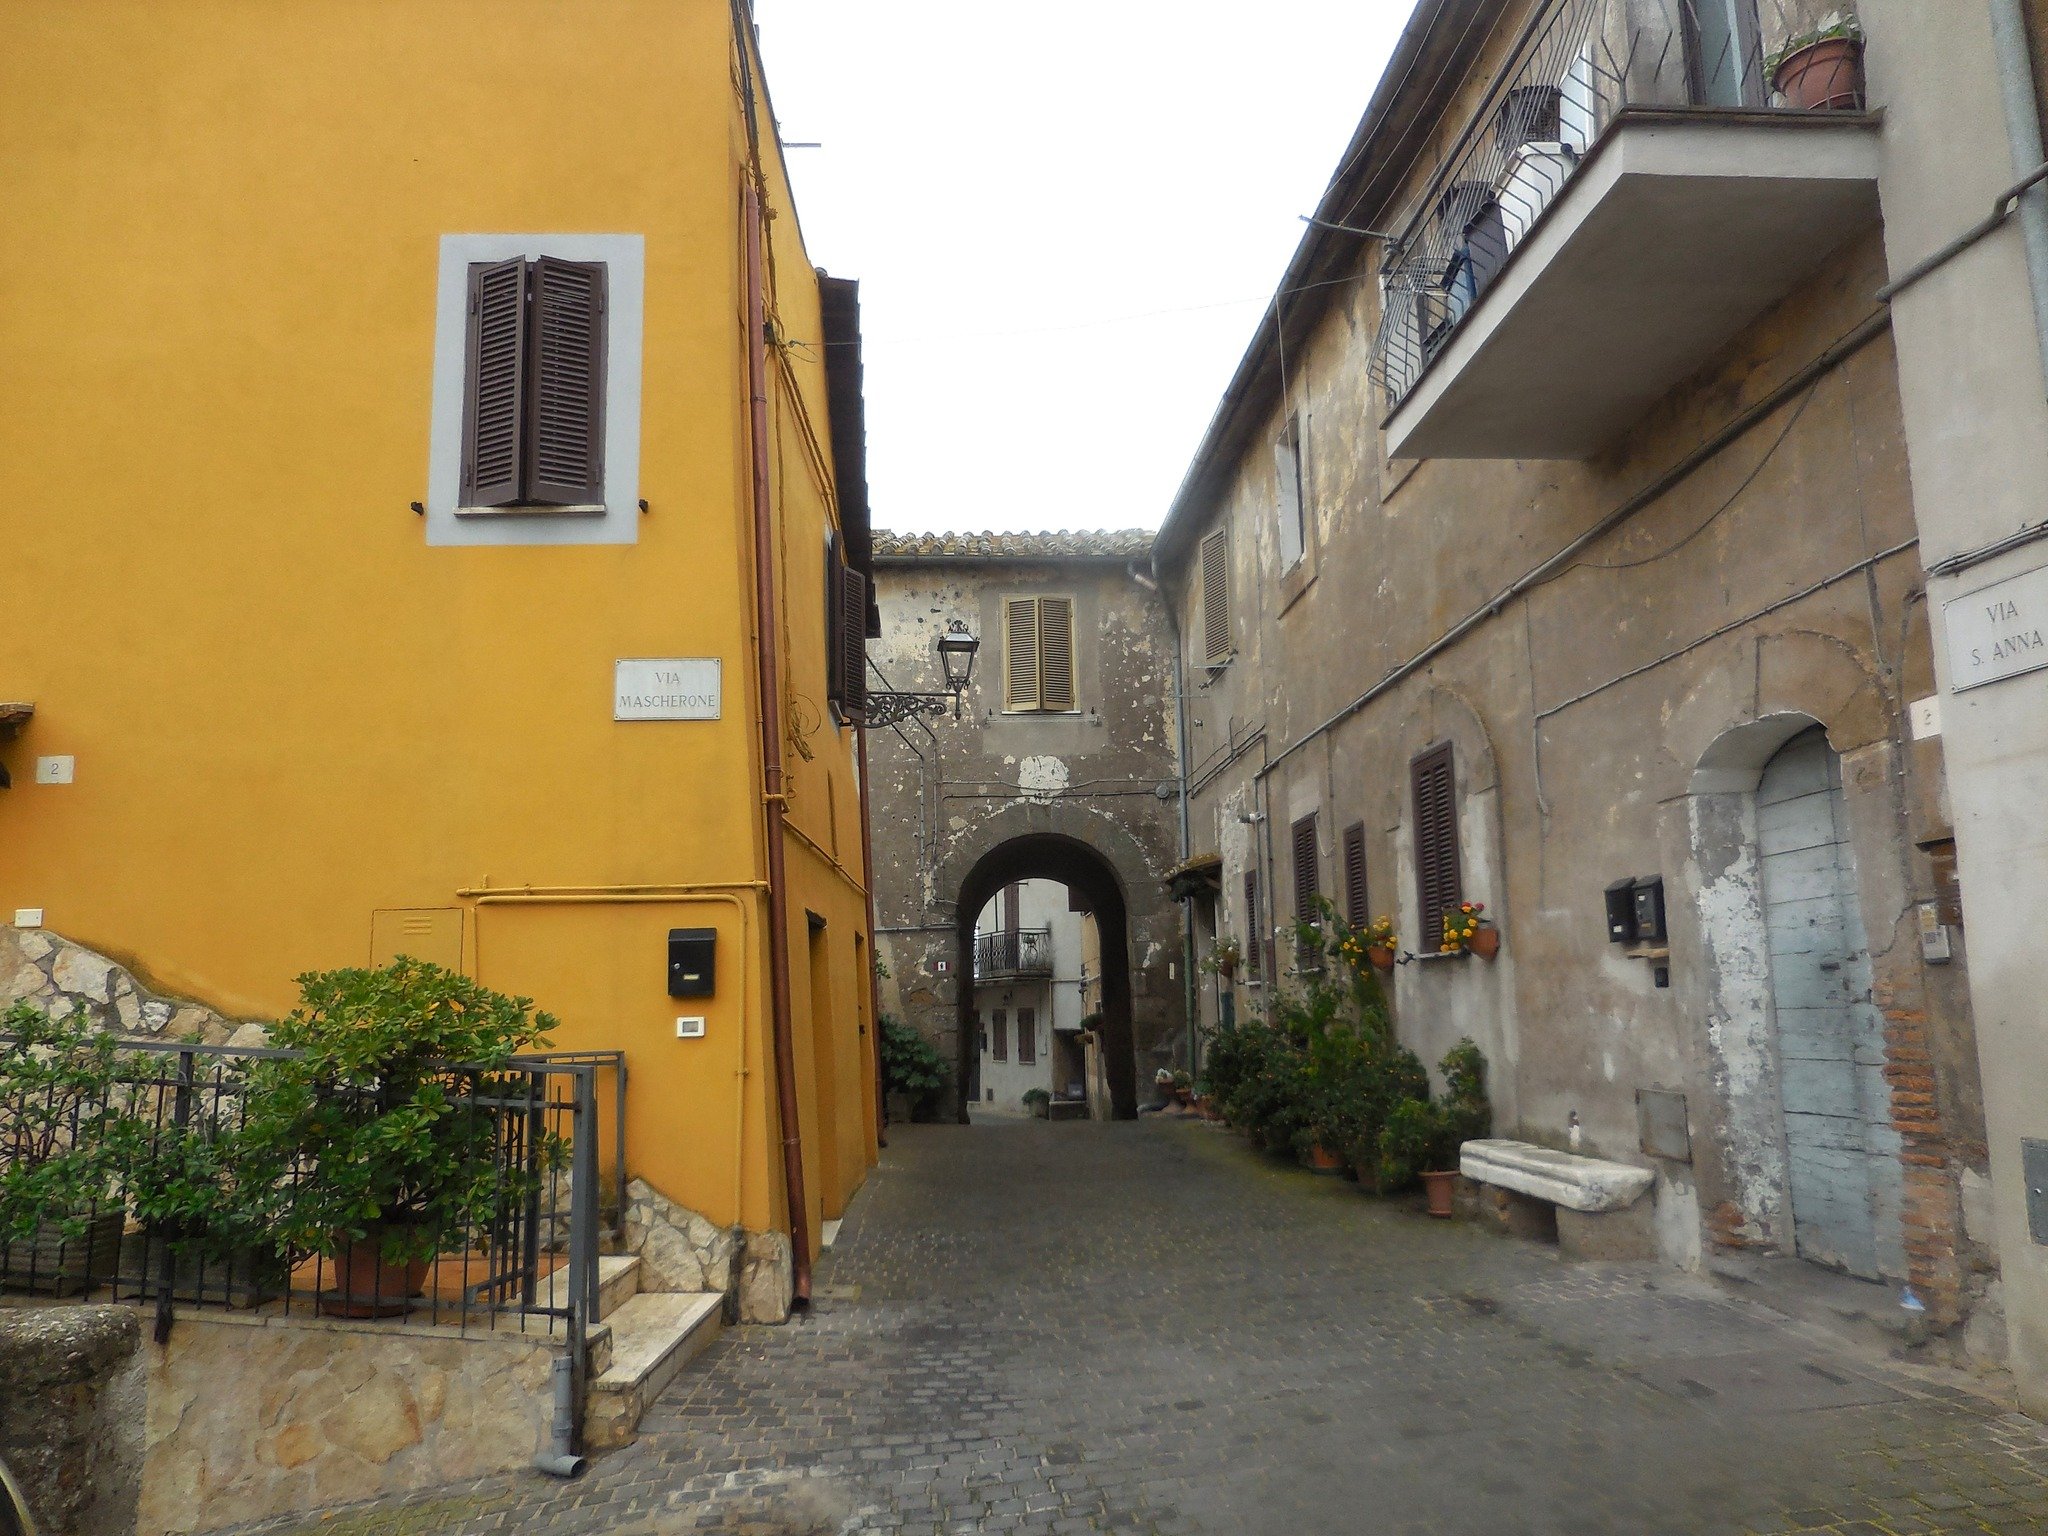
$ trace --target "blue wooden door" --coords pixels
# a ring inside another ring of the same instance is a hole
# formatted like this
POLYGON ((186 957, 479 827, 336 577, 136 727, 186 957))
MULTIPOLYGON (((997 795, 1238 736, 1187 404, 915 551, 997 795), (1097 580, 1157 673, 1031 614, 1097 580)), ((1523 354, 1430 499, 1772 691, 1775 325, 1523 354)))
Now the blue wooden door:
POLYGON ((1847 827, 1839 761, 1818 726, 1787 744, 1766 768, 1758 792, 1758 825, 1795 1242, 1801 1257, 1869 1279, 1901 1276, 1905 1270, 1901 1213, 1903 1185, 1899 1138, 1891 1124, 1881 1015, 1872 1001, 1871 968, 1847 827))

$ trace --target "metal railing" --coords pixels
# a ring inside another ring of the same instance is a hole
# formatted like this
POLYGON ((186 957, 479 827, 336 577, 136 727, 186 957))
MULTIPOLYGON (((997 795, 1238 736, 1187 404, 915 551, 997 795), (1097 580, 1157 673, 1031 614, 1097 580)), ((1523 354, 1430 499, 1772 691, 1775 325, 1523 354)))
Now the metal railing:
MULTIPOLYGON (((1782 53, 1825 23, 1854 15, 1852 6, 1820 0, 1551 0, 1535 17, 1445 160, 1394 232, 1381 265, 1382 321, 1372 352, 1372 370, 1393 408, 1404 400, 1610 126, 1629 108, 1805 112, 1779 93, 1769 76, 1782 53)), ((1806 81, 1801 94, 1853 109, 1862 107, 1860 65, 1822 55, 1825 79, 1806 81)))
MULTIPOLYGON (((467 1192, 457 1242, 415 1262, 382 1263, 373 1242, 282 1245, 257 1223, 307 1181, 335 1175, 307 1155, 244 1156, 244 1127, 264 1106, 265 1064, 303 1058, 297 1052, 123 1038, 105 1092, 59 1099, 55 1089, 0 1096, 0 1180, 60 1176, 80 1148, 114 1148, 77 1187, 88 1192, 26 1238, 0 1230, 0 1290, 134 1302, 156 1308, 158 1337, 167 1335, 174 1305, 349 1316, 471 1329, 562 1332, 578 1360, 597 1309, 603 1151, 610 1139, 615 1209, 624 1210, 624 1058, 619 1051, 522 1055, 505 1068, 435 1067, 430 1082, 447 1104, 439 1135, 467 1192), (608 1127, 600 1116, 600 1076, 610 1080, 608 1127)), ((327 1083, 313 1091, 318 1111, 343 1119, 391 1112, 378 1087, 327 1083)))
POLYGON ((1053 951, 1050 932, 1047 928, 990 932, 976 935, 973 956, 974 975, 977 980, 1000 975, 1050 975, 1053 970, 1053 951))

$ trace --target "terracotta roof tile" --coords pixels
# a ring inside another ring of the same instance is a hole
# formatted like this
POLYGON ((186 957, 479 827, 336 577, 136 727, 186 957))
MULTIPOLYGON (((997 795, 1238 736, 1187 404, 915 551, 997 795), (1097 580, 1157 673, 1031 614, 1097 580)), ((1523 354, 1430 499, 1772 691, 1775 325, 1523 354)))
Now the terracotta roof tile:
POLYGON ((976 532, 952 532, 900 534, 878 529, 874 534, 874 556, 879 559, 973 559, 1024 560, 1070 557, 1113 559, 1137 559, 1150 555, 1154 534, 1146 529, 1049 531, 1020 533, 976 532))

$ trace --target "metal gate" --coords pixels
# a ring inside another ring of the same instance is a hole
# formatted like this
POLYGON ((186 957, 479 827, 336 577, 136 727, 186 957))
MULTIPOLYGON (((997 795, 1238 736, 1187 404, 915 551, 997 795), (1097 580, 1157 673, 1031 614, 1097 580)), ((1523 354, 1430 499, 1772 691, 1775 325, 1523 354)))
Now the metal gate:
POLYGON ((1847 826, 1839 760, 1817 726, 1788 743, 1765 769, 1757 794, 1758 827, 1795 1241, 1800 1257, 1865 1278, 1898 1277, 1905 1272, 1901 1223, 1902 1173, 1885 1080, 1883 1019, 1872 1001, 1871 968, 1847 826))

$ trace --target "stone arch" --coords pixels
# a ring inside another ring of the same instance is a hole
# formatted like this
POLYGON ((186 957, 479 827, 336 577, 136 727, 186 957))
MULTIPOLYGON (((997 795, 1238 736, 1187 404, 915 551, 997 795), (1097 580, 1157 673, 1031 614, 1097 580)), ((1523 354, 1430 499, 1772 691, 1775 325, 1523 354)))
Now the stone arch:
POLYGON ((961 837, 938 867, 938 904, 951 904, 954 918, 958 1064, 962 1120, 966 1119, 966 1091, 976 1050, 972 961, 974 921, 986 902, 1006 884, 1032 878, 1052 879, 1068 886, 1095 916, 1104 960, 1102 1046, 1113 1111, 1119 1119, 1136 1116, 1137 1092, 1133 978, 1138 968, 1132 949, 1132 908, 1159 878, 1128 831, 1098 814, 1060 803, 1017 802, 1003 808, 961 837))

